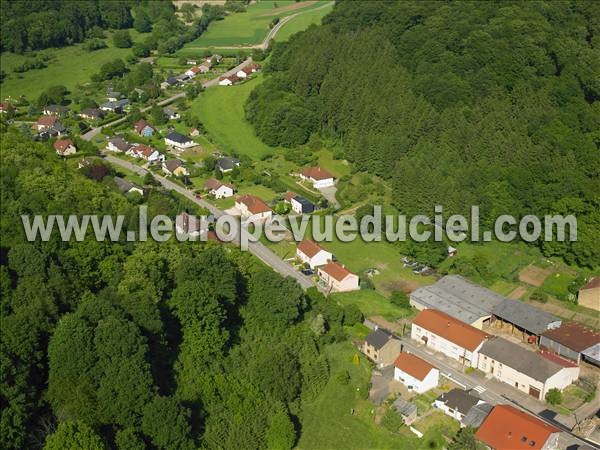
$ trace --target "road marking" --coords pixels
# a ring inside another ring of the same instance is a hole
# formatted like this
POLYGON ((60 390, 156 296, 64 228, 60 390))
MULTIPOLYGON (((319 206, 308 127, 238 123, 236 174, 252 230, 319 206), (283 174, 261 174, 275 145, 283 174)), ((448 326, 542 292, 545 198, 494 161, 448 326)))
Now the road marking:
POLYGON ((483 387, 481 386, 475 386, 477 387, 472 388, 476 391, 481 394, 482 393, 486 391, 487 390, 483 387))

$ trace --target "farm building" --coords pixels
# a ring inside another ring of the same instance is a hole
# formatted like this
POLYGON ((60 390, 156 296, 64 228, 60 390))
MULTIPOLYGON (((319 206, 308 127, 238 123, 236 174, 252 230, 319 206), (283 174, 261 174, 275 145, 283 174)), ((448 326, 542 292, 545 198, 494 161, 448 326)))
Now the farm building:
POLYGON ((507 299, 493 308, 493 315, 492 322, 495 327, 509 330, 515 335, 519 336, 524 341, 531 343, 537 343, 540 335, 548 330, 558 328, 561 324, 561 320, 555 316, 521 301, 507 299))
POLYGON ((479 362, 477 368, 483 372, 530 395, 536 399, 543 400, 547 392, 553 388, 564 389, 579 378, 579 367, 573 363, 569 364, 564 360, 560 362, 555 359, 547 358, 543 355, 528 350, 519 345, 499 337, 494 337, 485 342, 479 351, 479 362))
POLYGON ((594 331, 574 322, 563 323, 560 327, 544 332, 540 338, 540 346, 554 352, 559 355, 569 359, 575 361, 579 364, 582 359, 593 364, 600 366, 600 333, 594 331))
POLYGON ((504 301, 504 297, 488 289, 471 282, 458 275, 447 275, 434 284, 418 288, 410 294, 410 304, 418 310, 431 309, 437 309, 461 321, 469 324, 479 329, 490 323, 493 308, 504 301))
POLYGON ((368 358, 379 365, 384 366, 392 364, 400 352, 401 348, 401 344, 399 340, 395 339, 392 334, 385 330, 381 329, 376 329, 367 335, 363 344, 361 350, 368 358))
POLYGON ((585 307, 596 310, 596 311, 600 311, 600 276, 595 276, 597 277, 591 279, 588 283, 581 288, 578 293, 578 304, 585 307))
POLYGON ((477 367, 478 355, 481 347, 488 337, 486 333, 474 327, 462 322, 443 312, 432 309, 427 309, 420 312, 413 321, 411 328, 411 339, 422 343, 436 351, 442 352, 447 356, 460 362, 468 366, 477 367))

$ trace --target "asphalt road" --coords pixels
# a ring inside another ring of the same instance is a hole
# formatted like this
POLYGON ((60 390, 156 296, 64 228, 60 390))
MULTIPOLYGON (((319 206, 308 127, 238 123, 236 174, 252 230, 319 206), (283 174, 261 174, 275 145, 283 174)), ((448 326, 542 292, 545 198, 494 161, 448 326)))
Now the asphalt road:
MULTIPOLYGON (((248 242, 248 251, 258 258, 274 270, 283 276, 288 276, 294 278, 300 285, 304 289, 316 286, 310 278, 302 274, 289 264, 281 259, 267 247, 260 242, 251 242, 249 237, 250 235, 246 228, 241 227, 242 236, 247 238, 248 242)), ((193 192, 179 185, 160 175, 153 173, 153 175, 161 184, 166 189, 175 191, 202 207, 206 208, 217 218, 226 213, 213 205, 201 199, 196 198, 193 192)), ((112 164, 117 165, 143 176, 148 172, 146 169, 116 157, 109 154, 105 154, 105 159, 112 164)))

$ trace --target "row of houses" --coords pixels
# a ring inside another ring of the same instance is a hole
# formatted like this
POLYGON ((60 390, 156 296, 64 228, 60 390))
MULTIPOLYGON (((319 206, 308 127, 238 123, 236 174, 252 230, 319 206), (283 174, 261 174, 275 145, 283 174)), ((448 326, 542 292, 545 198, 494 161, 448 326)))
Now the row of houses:
POLYGON ((213 57, 217 63, 221 62, 223 56, 219 55, 214 55, 211 57, 205 57, 199 64, 199 61, 195 59, 188 59, 187 63, 194 66, 179 75, 168 77, 165 81, 161 83, 161 88, 164 89, 181 86, 191 81, 197 76, 208 72, 211 70, 213 57))
POLYGON ((230 86, 242 80, 247 78, 254 73, 260 71, 261 65, 257 63, 251 63, 238 71, 234 74, 224 76, 220 76, 218 84, 222 86, 230 86))
POLYGON ((358 276, 350 271, 344 266, 338 262, 334 261, 333 254, 327 251, 313 241, 309 240, 303 240, 297 245, 296 256, 302 263, 308 265, 311 269, 316 270, 319 277, 331 292, 345 292, 360 289, 358 276))
POLYGON ((138 143, 128 143, 122 135, 116 135, 107 142, 106 149, 113 152, 120 152, 132 157, 142 159, 151 163, 165 161, 165 156, 157 150, 147 145, 138 143))
MULTIPOLYGON (((433 401, 432 405, 460 423, 461 427, 471 426, 477 429, 476 439, 492 449, 499 450, 528 449, 558 449, 559 430, 541 420, 510 405, 492 405, 481 399, 476 391, 456 388, 441 394, 433 401)), ((401 352, 401 343, 388 331, 377 328, 366 337, 361 348, 362 352, 379 365, 385 365, 393 361, 394 371, 394 379, 402 383, 415 393, 424 393, 438 386, 440 373, 438 368, 414 354, 407 352, 401 352)), ((447 342, 467 346, 481 355, 491 354, 491 349, 481 349, 481 342, 474 347, 481 331, 467 325, 466 329, 455 322, 448 321, 448 316, 441 312, 437 319, 421 316, 431 314, 424 311, 417 316, 422 327, 425 321, 429 328, 437 328, 436 339, 441 338, 447 342), (454 331, 442 332, 445 319, 446 327, 454 331), (464 332, 470 335, 466 339, 461 337, 464 332)), ((406 424, 410 425, 418 418, 416 405, 399 397, 391 406, 402 416, 406 424)), ((515 351, 512 347, 507 350, 501 345, 502 352, 515 351)), ((520 359, 524 356, 515 352, 514 359, 520 359)))

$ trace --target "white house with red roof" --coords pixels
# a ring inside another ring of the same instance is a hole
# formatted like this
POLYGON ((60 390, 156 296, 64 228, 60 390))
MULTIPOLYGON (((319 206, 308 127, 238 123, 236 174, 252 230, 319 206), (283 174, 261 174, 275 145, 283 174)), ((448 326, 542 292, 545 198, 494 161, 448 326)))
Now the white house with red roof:
POLYGON ((342 265, 341 263, 331 261, 323 267, 318 268, 318 274, 320 278, 332 292, 345 292, 359 289, 359 277, 348 270, 342 265))
POLYGON ((394 362, 394 379, 400 382, 416 393, 423 393, 436 387, 439 382, 439 370, 429 363, 413 354, 404 352, 399 355, 394 362))
POLYGON ((211 178, 205 182, 204 187, 207 191, 217 199, 226 198, 233 196, 235 190, 233 185, 223 183, 217 179, 211 178))
POLYGON ((300 174, 300 178, 309 182, 312 183, 313 187, 317 189, 320 189, 329 187, 334 186, 334 177, 331 173, 324 169, 320 167, 309 167, 302 170, 300 174))
POLYGON ((252 63, 241 69, 236 73, 237 77, 242 78, 246 78, 253 73, 259 71, 261 67, 260 64, 256 63, 252 63))
POLYGON ((234 84, 240 80, 240 78, 235 74, 228 76, 221 76, 220 75, 218 84, 222 86, 230 86, 234 84))
POLYGON ((194 78, 197 74, 201 73, 201 68, 197 66, 194 66, 186 71, 185 74, 186 75, 191 78, 194 78))
POLYGON ((183 212, 183 213, 177 216, 175 221, 176 231, 178 234, 187 235, 191 237, 197 237, 208 232, 208 224, 204 222, 199 218, 195 216, 190 216, 187 212, 183 212))
POLYGON ((128 155, 137 158, 143 159, 151 163, 159 161, 164 161, 165 157, 157 150, 149 146, 142 144, 138 144, 131 147, 126 153, 128 155))
POLYGON ((237 198, 235 202, 235 206, 240 212, 242 218, 249 222, 264 221, 272 216, 272 211, 266 203, 259 198, 249 194, 237 198))
POLYGON ((55 150, 58 155, 65 156, 75 154, 77 150, 76 147, 71 139, 60 139, 56 141, 53 146, 55 150))
POLYGON ((297 245, 296 254, 297 258, 304 263, 309 265, 312 270, 319 266, 323 266, 333 259, 333 255, 311 240, 303 240, 297 245))

